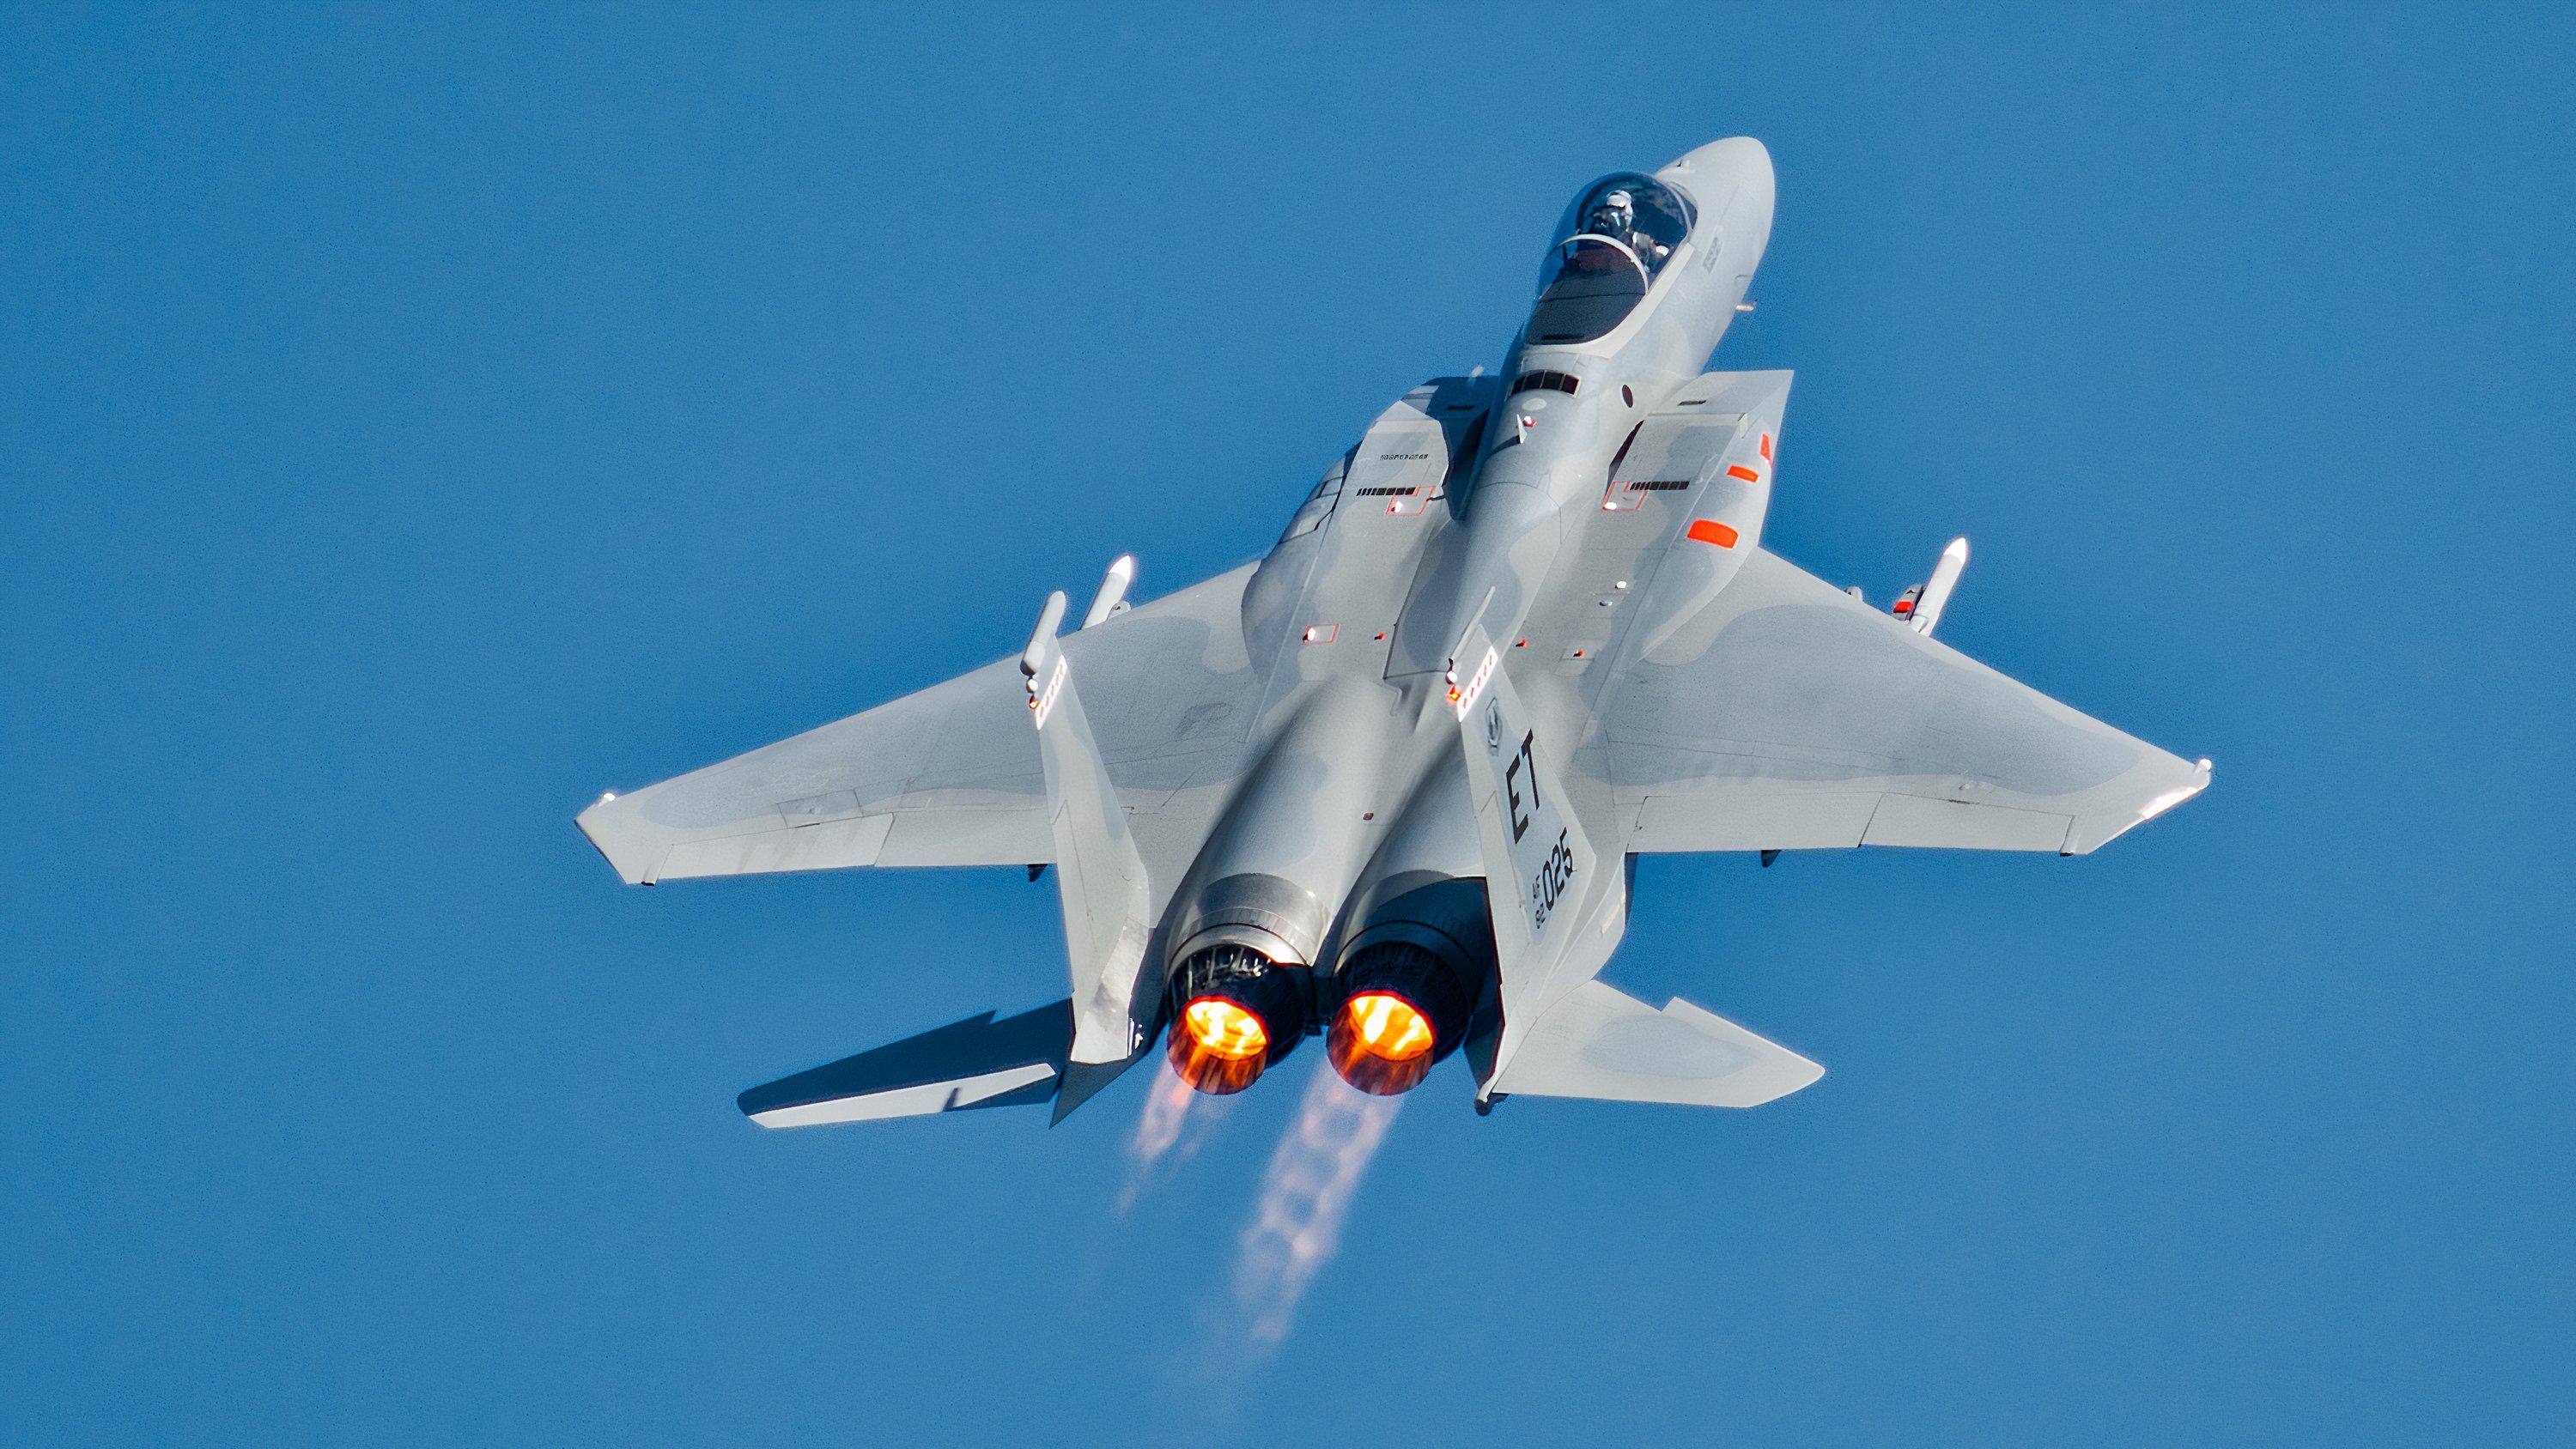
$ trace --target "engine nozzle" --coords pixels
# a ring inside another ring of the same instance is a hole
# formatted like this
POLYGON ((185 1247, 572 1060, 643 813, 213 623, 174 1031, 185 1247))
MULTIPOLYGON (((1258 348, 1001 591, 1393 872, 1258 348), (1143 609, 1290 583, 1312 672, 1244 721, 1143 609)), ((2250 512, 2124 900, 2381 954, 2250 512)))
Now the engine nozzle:
POLYGON ((1269 1065, 1288 1053, 1306 1031, 1305 993, 1287 968, 1249 947, 1228 942, 1193 954, 1173 976, 1174 1011, 1167 1052, 1175 1074, 1195 1090, 1213 1095, 1229 1095, 1247 1089, 1269 1065))
POLYGON ((1453 969, 1432 952, 1405 941, 1384 941, 1362 948, 1342 971, 1346 997, 1329 1030, 1326 1048, 1335 1071, 1351 1086, 1374 1095, 1397 1095, 1414 1087, 1463 1040, 1475 1003, 1453 969))

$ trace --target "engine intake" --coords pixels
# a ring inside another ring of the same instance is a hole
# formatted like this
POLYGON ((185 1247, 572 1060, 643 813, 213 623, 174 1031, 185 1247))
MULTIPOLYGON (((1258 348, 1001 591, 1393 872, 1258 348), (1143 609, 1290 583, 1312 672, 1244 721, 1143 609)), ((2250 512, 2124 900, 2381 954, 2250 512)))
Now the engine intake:
POLYGON ((1214 1095, 1229 1095, 1247 1089, 1269 1066, 1286 1055, 1307 1032, 1307 992, 1297 973, 1248 946, 1226 942, 1198 951, 1185 960, 1173 978, 1174 1011, 1167 1049, 1174 1072, 1195 1090, 1214 1095))

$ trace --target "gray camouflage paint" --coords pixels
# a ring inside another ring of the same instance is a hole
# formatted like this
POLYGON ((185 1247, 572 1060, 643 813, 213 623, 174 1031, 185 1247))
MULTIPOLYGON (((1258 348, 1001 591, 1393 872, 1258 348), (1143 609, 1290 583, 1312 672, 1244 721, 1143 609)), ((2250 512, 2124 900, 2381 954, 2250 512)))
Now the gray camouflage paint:
MULTIPOLYGON (((1476 882, 1484 869, 1446 692, 1453 653, 1473 625, 1492 640, 1584 830, 1606 853, 1909 844, 2085 852, 2205 785, 2208 773, 2035 693, 1760 550, 1790 379, 1786 372, 1701 374, 1767 247, 1776 193, 1767 152, 1739 137, 1702 147, 1656 175, 1697 203, 1693 230, 1625 322, 1592 343, 1539 347, 1516 338, 1500 376, 1434 379, 1387 409, 1307 497, 1265 559, 1061 637, 1087 740, 1123 808, 1145 873, 1153 939, 1138 999, 1187 951, 1217 939, 1251 943, 1278 959, 1329 967, 1345 941, 1395 930, 1452 941, 1463 931, 1450 882, 1476 882), (1578 390, 1506 393, 1507 380, 1541 368, 1579 378, 1578 390), (1724 546, 1686 536, 1700 520, 1734 530, 1724 546)), ((1036 864, 1058 859, 1047 782, 1015 660, 1007 659, 836 723, 590 807, 579 824, 627 881, 855 866, 1036 864)), ((1691 1061, 1751 1048, 1693 1017, 1590 993, 1577 1014, 1623 1041, 1699 1031, 1691 1061)), ((1592 1095, 1630 1095, 1589 1065, 1607 1047, 1581 1035, 1531 1074, 1592 1095)), ((1770 1077, 1802 1085, 1813 1076, 1773 1060, 1770 1077)))

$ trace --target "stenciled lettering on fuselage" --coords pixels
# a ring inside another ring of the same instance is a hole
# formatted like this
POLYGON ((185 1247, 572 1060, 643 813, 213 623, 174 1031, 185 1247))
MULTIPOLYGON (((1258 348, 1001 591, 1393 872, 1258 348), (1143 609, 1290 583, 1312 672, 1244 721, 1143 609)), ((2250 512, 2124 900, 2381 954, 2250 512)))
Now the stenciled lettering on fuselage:
POLYGON ((1505 767, 1504 778, 1514 843, 1516 850, 1527 834, 1531 822, 1528 811, 1541 807, 1533 757, 1534 731, 1526 731, 1515 755, 1505 767), (1528 797, 1525 810, 1523 797, 1524 789, 1528 797))
POLYGON ((1534 936, 1542 932, 1555 907, 1571 884, 1576 870, 1575 859, 1568 840, 1569 832, 1561 828, 1551 846, 1548 855, 1531 880, 1527 896, 1534 936))
POLYGON ((1510 849, 1533 939, 1542 934, 1557 905, 1565 898, 1578 869, 1568 827, 1560 823, 1553 801, 1542 796, 1535 756, 1535 730, 1525 730, 1516 746, 1509 749, 1499 699, 1487 708, 1485 737, 1490 757, 1500 766, 1498 781, 1510 837, 1510 849))

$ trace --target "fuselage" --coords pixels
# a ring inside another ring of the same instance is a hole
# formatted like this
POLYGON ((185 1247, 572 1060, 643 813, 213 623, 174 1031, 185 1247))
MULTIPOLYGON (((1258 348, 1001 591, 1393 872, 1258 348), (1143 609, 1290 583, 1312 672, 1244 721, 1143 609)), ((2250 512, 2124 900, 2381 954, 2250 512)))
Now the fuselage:
POLYGON ((1129 607, 1133 558, 1114 562, 1075 629, 1066 595, 1050 596, 1023 651, 900 699, 586 808, 580 827, 629 883, 863 866, 1053 866, 1071 992, 1037 1011, 962 1021, 745 1092, 743 1110, 772 1127, 1052 1100, 1061 1118, 1163 1041, 1179 1078, 1205 1093, 1242 1091, 1310 1035, 1349 1086, 1381 1095, 1412 1090, 1453 1053, 1473 1075, 1479 1112, 1514 1094, 1751 1107, 1815 1082, 1820 1065, 1684 1000, 1651 1007, 1602 979, 1628 929, 1639 856, 1667 852, 1927 848, 2086 853, 2205 789, 2211 762, 2191 763, 2057 702, 1929 637, 1966 560, 1965 538, 1884 613, 1761 546, 1794 374, 1781 368, 1703 370, 1739 309, 1769 241, 1775 186, 1764 147, 1738 138, 1704 146, 1655 173, 1614 172, 1580 192, 1552 234, 1529 311, 1496 372, 1432 378, 1387 407, 1327 470, 1260 561, 1129 607))
MULTIPOLYGON (((1702 371, 1741 303, 1769 238, 1775 185, 1767 151, 1755 140, 1733 137, 1696 150, 1650 178, 1693 201, 1691 228, 1660 266, 1644 296, 1610 330, 1592 339, 1564 340, 1549 331, 1546 297, 1513 343, 1500 375, 1508 381, 1468 488, 1474 502, 1460 522, 1465 560, 1452 587, 1416 598, 1395 631, 1409 667, 1443 668, 1462 631, 1480 610, 1487 635, 1501 639, 1519 625, 1556 554, 1588 527, 1614 454, 1645 416, 1702 371)), ((1579 231, 1552 248, 1550 259, 1582 238, 1579 231)))
MULTIPOLYGON (((1260 763, 1230 799, 1163 919, 1176 1065, 1193 1050, 1184 1011, 1260 971, 1264 1016, 1298 993, 1307 1028, 1320 1029, 1364 977, 1405 968, 1410 997, 1480 991, 1492 956, 1473 821, 1443 695, 1470 626, 1493 640, 1511 640, 1541 595, 1553 567, 1594 522, 1614 460, 1648 414, 1697 377, 1737 311, 1768 240, 1774 204, 1773 169, 1761 143, 1740 137, 1704 146, 1650 176, 1621 172, 1578 196, 1550 247, 1538 300, 1497 376, 1425 386, 1381 418, 1300 508, 1245 592, 1245 640, 1267 671, 1260 763)), ((1464 1019, 1442 1023, 1441 1055, 1463 1034, 1464 1019)), ((1533 710, 1577 708, 1540 693, 1533 710)), ((1249 1082, 1209 1077, 1223 1091, 1249 1082)))

